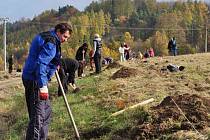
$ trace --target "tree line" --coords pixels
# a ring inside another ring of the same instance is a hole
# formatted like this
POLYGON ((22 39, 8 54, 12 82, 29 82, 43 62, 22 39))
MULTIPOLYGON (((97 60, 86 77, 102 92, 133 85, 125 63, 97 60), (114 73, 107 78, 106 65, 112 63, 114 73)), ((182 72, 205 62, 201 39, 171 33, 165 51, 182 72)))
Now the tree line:
MULTIPOLYGON (((30 43, 35 34, 49 29, 60 22, 72 22, 74 34, 68 43, 64 44, 62 51, 63 55, 69 57, 74 57, 76 50, 82 43, 87 42, 90 50, 92 45, 93 35, 97 33, 102 36, 103 42, 103 55, 112 57, 118 59, 119 54, 118 49, 121 43, 125 42, 136 52, 140 51, 142 52, 148 48, 153 47, 157 55, 161 56, 168 55, 167 47, 169 39, 175 36, 179 50, 179 54, 184 54, 200 52, 204 52, 205 40, 207 30, 208 40, 210 45, 210 14, 209 16, 210 8, 209 4, 199 1, 190 0, 183 2, 184 1, 170 2, 159 2, 155 0, 100 0, 98 1, 94 1, 81 12, 72 6, 66 5, 68 6, 61 7, 57 10, 47 10, 32 19, 22 19, 13 23, 7 23, 7 36, 8 54, 13 54, 17 65, 17 67, 22 67, 30 45, 30 43)), ((0 43, 1 54, 0 60, 0 64, 3 65, 3 43, 0 43)), ((3 24, 0 27, 0 33, 3 33, 3 24)), ((3 36, 0 36, 0 42, 3 42, 3 36)))

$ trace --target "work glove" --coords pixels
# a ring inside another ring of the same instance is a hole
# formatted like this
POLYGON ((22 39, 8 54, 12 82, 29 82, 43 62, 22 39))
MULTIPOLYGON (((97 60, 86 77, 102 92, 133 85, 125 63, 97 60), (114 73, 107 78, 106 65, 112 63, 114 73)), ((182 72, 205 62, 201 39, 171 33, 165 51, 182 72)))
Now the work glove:
POLYGON ((39 96, 40 100, 47 100, 49 97, 48 91, 48 87, 47 86, 43 86, 43 87, 39 89, 39 96))

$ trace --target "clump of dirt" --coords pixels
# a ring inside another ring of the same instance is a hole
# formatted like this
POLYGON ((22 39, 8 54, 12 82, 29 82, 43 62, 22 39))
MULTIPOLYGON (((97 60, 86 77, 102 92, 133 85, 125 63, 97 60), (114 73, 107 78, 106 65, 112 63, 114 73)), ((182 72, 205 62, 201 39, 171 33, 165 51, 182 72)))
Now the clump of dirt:
POLYGON ((122 65, 115 61, 114 62, 109 64, 106 68, 107 69, 118 68, 122 67, 122 65))
POLYGON ((138 70, 133 68, 123 67, 122 68, 112 75, 111 79, 124 78, 135 76, 138 74, 138 70))
POLYGON ((126 131, 127 134, 130 139, 152 139, 157 138, 162 135, 176 132, 180 130, 193 130, 193 129, 191 125, 185 118, 181 112, 177 107, 175 104, 176 103, 183 112, 188 119, 194 126, 196 129, 201 130, 206 128, 210 126, 210 120, 208 116, 210 112, 210 99, 201 97, 197 95, 184 94, 184 95, 173 96, 169 96, 164 99, 159 105, 151 108, 152 110, 151 116, 152 120, 151 122, 144 122, 142 125, 142 121, 139 121, 139 124, 138 124, 130 129, 131 130, 126 131))
POLYGON ((10 78, 10 75, 8 74, 3 74, 0 76, 0 80, 5 80, 10 78))

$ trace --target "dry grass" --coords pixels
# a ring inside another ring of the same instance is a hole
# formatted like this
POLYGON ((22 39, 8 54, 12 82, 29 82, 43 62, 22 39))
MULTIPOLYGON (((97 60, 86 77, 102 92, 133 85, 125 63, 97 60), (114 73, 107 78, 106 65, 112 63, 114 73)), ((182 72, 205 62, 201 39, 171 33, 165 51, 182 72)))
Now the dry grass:
MULTIPOLYGON (((147 107, 155 106, 161 102, 165 97, 169 96, 173 96, 187 94, 193 94, 201 96, 199 97, 209 98, 210 96, 210 53, 205 54, 183 55, 172 57, 174 56, 162 57, 157 57, 148 59, 146 63, 140 60, 133 60, 123 63, 119 63, 122 65, 120 68, 116 68, 105 70, 103 74, 100 78, 104 80, 98 82, 99 92, 98 104, 104 107, 105 109, 114 110, 116 111, 121 109, 138 103, 144 100, 151 98, 155 98, 155 102, 151 104, 147 105, 147 107), (172 73, 168 71, 162 71, 168 64, 173 64, 185 67, 184 71, 180 71, 172 73), (130 77, 123 76, 119 79, 119 73, 122 69, 122 67, 130 68, 136 70, 136 73, 131 75, 130 77), (117 73, 118 76, 115 80, 111 77, 117 73)), ((186 134, 181 136, 177 139, 192 137, 190 138, 195 139, 194 134, 188 133, 190 134, 186 134)), ((203 135, 208 135, 207 133, 203 135)))

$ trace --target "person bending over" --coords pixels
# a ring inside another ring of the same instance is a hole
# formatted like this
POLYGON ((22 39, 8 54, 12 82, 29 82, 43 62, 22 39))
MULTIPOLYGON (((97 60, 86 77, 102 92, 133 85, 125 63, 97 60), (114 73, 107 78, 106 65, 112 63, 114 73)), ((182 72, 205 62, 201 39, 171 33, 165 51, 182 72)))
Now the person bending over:
MULTIPOLYGON (((75 74, 79 66, 79 65, 78 61, 70 58, 65 58, 63 59, 62 57, 61 61, 61 65, 58 73, 63 87, 65 93, 69 92, 68 91, 68 87, 69 85, 72 89, 73 87, 73 93, 75 93, 79 91, 80 90, 77 86, 76 88, 75 79, 75 74)), ((58 96, 61 96, 62 94, 62 92, 60 86, 58 88, 58 96)))

